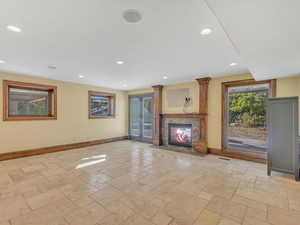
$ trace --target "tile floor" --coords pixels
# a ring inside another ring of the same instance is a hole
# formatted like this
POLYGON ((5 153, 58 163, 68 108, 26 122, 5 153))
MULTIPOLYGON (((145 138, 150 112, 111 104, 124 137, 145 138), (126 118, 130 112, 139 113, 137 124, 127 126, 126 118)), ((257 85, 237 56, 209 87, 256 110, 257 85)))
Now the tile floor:
POLYGON ((278 173, 271 177, 267 177, 265 165, 239 160, 224 161, 213 155, 202 157, 152 148, 147 144, 126 141, 122 141, 81 149, 0 162, 0 225, 240 225, 300 225, 300 183, 296 183, 292 178, 278 173))

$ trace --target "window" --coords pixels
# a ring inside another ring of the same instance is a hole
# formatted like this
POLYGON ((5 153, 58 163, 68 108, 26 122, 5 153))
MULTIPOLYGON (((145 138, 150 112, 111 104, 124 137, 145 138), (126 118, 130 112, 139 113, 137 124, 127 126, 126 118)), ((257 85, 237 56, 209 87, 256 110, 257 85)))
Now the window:
POLYGON ((115 94, 99 92, 89 91, 89 117, 90 119, 103 118, 111 118, 115 117, 115 108, 116 98, 115 94))
POLYGON ((5 121, 14 120, 48 120, 57 119, 57 96, 56 98, 57 88, 54 86, 50 86, 19 82, 11 81, 3 81, 3 83, 4 113, 3 113, 5 121))
POLYGON ((257 158, 260 158, 259 154, 265 155, 267 147, 268 129, 266 125, 266 110, 267 98, 275 96, 276 81, 274 80, 262 81, 245 80, 239 81, 226 82, 222 84, 223 88, 223 132, 223 150, 238 154, 245 153, 250 154, 255 153, 257 158))

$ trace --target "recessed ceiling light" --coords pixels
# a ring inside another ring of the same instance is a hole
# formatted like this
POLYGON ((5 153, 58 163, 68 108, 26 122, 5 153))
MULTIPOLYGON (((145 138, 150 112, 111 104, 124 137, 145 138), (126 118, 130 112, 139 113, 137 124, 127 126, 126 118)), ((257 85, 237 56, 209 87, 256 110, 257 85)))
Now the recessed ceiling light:
POLYGON ((167 76, 163 76, 163 80, 164 78, 165 80, 169 78, 167 76))
POLYGON ((123 61, 120 60, 115 62, 119 65, 125 64, 124 63, 124 61, 123 61))
POLYGON ((77 76, 81 79, 84 78, 84 75, 81 74, 77 76))
POLYGON ((53 69, 53 70, 57 68, 57 66, 55 65, 49 65, 48 67, 49 69, 53 69))
POLYGON ((22 29, 16 26, 12 25, 7 25, 7 29, 10 31, 19 33, 23 30, 22 29))
POLYGON ((212 29, 210 28, 204 28, 203 30, 202 28, 201 35, 206 36, 204 35, 208 35, 212 33, 212 29))
POLYGON ((3 60, 0 60, 0 64, 3 64, 7 62, 3 60))
POLYGON ((127 87, 127 84, 124 84, 121 86, 126 87, 127 87))
POLYGON ((234 62, 229 65, 231 66, 236 66, 237 64, 238 63, 234 62))

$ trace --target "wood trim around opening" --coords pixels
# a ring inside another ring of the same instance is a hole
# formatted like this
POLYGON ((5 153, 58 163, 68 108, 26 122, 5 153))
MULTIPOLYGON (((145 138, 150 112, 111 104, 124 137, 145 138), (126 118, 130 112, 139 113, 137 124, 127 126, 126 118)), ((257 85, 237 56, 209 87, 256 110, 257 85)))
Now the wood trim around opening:
POLYGON ((13 159, 27 157, 31 156, 44 154, 62 151, 70 150, 91 146, 98 145, 106 143, 114 142, 128 139, 128 136, 122 136, 120 137, 116 137, 112 138, 102 139, 91 141, 61 145, 53 146, 49 147, 34 149, 21 151, 6 153, 0 154, 0 161, 13 159))
POLYGON ((40 84, 28 83, 15 81, 3 80, 3 121, 17 121, 44 120, 56 120, 57 118, 57 87, 55 86, 46 85, 40 84), (48 116, 10 116, 9 113, 9 88, 16 88, 32 90, 48 91, 49 93, 49 112, 50 112, 48 116))
POLYGON ((200 118, 199 124, 200 128, 200 140, 199 140, 197 145, 196 150, 197 151, 201 153, 206 154, 208 153, 208 95, 209 83, 211 79, 210 77, 206 77, 202 78, 196 79, 198 83, 199 87, 199 113, 205 116, 201 117, 200 118))
POLYGON ((207 116, 207 113, 164 113, 166 114, 161 114, 161 118, 198 118, 207 116))
POLYGON ((153 141, 153 145, 156 146, 160 146, 162 143, 162 130, 161 126, 162 122, 161 120, 162 108, 162 96, 163 86, 161 85, 156 85, 152 87, 154 91, 153 98, 153 125, 154 130, 153 141))
POLYGON ((116 116, 116 94, 112 93, 100 92, 93 91, 89 91, 88 94, 88 111, 89 119, 106 119, 115 118, 116 116), (108 97, 109 99, 109 107, 110 107, 109 111, 109 115, 105 116, 95 116, 91 115, 90 108, 91 110, 91 97, 93 96, 104 97, 108 97))
MULTIPOLYGON (((236 150, 226 149, 225 146, 224 140, 225 130, 224 125, 225 127, 225 115, 226 117, 225 106, 227 89, 230 87, 241 86, 253 85, 258 84, 263 84, 268 83, 270 86, 269 93, 269 97, 276 97, 277 80, 275 79, 270 80, 256 81, 253 79, 248 79, 246 80, 241 80, 225 82, 222 83, 222 93, 221 100, 222 98, 221 105, 222 109, 221 122, 221 145, 220 154, 228 154, 230 158, 231 157, 238 156, 236 157, 242 156, 239 158, 255 161, 259 161, 264 163, 266 159, 266 153, 262 153, 249 151, 241 150, 236 150)), ((218 151, 214 151, 213 153, 220 152, 218 151)))

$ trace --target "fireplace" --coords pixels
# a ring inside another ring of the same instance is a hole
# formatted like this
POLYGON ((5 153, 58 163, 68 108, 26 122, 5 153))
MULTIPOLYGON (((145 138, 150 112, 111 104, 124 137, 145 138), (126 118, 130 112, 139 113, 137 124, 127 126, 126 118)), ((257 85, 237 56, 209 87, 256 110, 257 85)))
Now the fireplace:
POLYGON ((171 145, 183 146, 188 147, 192 147, 192 124, 179 124, 169 123, 168 126, 168 144, 171 145))

